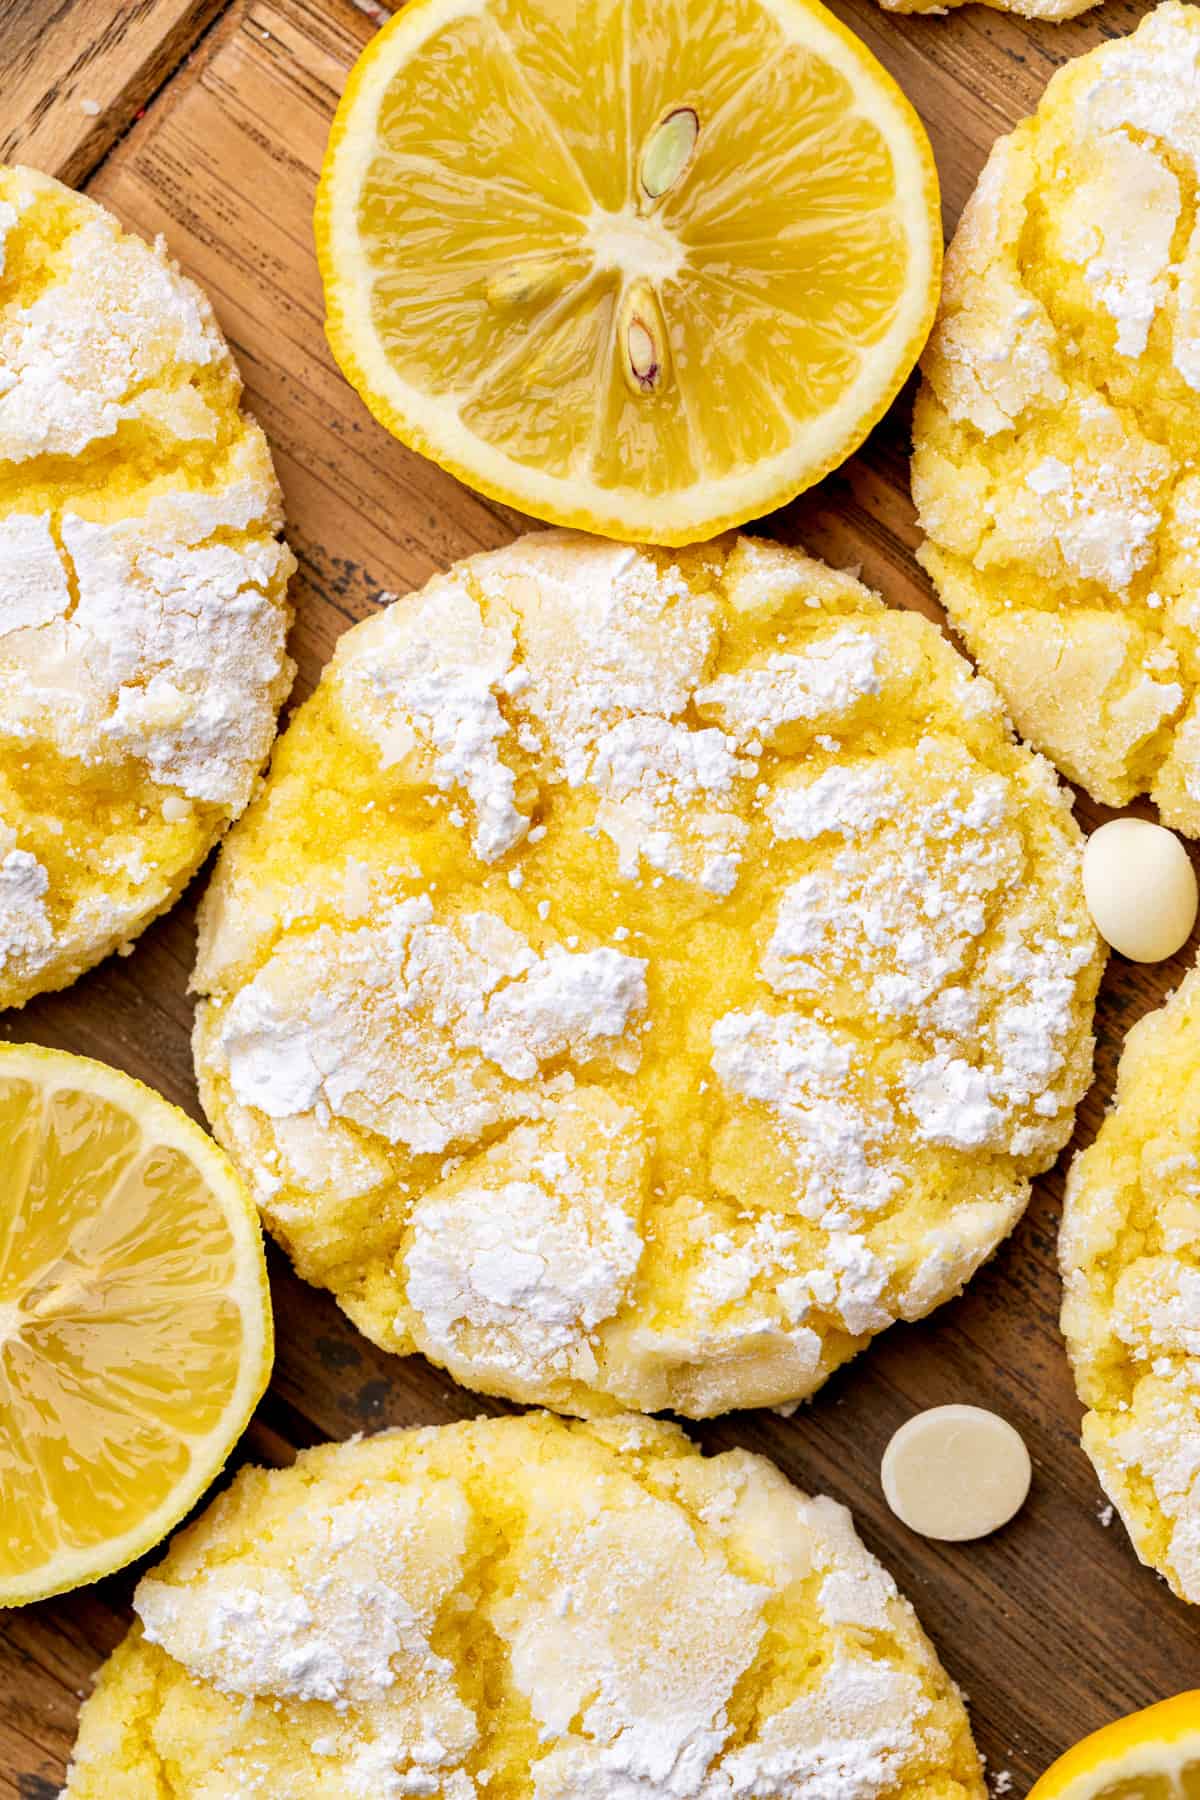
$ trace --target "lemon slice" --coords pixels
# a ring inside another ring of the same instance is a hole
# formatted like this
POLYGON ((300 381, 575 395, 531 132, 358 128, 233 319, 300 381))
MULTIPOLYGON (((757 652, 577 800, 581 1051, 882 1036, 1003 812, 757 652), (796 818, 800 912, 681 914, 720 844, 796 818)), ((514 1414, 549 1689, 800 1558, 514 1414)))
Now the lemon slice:
POLYGON ((222 1151, 184 1114, 137 1081, 93 1061, 29 1046, 0 1046, 0 1508, 0 1605, 15 1605, 78 1585, 120 1567, 159 1541, 217 1475, 267 1384, 272 1360, 272 1319, 260 1229, 253 1203, 222 1151))
POLYGON ((1028 1800, 1200 1800, 1200 1690, 1191 1690, 1116 1721, 1087 1737, 1053 1764, 1032 1789, 1028 1800))
POLYGON ((886 408, 914 363, 933 320, 942 257, 937 180, 929 143, 911 106, 862 43, 812 0, 413 0, 369 44, 351 77, 331 132, 315 223, 333 351, 350 381, 388 429, 484 493, 557 523, 670 545, 706 537, 782 504, 847 457, 886 408))

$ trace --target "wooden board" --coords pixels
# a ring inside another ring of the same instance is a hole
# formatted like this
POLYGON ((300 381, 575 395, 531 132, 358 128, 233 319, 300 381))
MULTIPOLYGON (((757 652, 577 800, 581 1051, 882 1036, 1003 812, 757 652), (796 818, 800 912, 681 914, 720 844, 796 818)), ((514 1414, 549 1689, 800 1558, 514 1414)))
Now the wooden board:
POLYGON ((0 160, 33 163, 74 184, 82 181, 163 81, 173 75, 185 54, 222 9, 226 0, 68 0, 0 0, 0 62, 4 108, 0 121, 0 160))
MULTIPOLYGON (((86 0, 0 4, 0 94, 47 97, 32 130, 7 113, 4 140, 44 167, 81 177, 80 155, 99 155, 125 123, 130 95, 219 10, 215 24, 85 185, 141 233, 163 232, 178 260, 208 288, 246 374, 250 403, 273 441, 300 567, 294 647, 307 693, 341 630, 370 613, 384 592, 404 592, 465 553, 506 541, 521 524, 388 439, 341 380, 323 343, 321 296, 311 248, 310 203, 329 119, 347 70, 374 26, 346 0, 240 0, 225 6, 86 0), (70 74, 86 40, 98 44, 86 81, 116 109, 81 140, 70 74), (136 12, 137 77, 130 88, 128 35, 97 36, 136 12), (31 14, 45 26, 36 44, 26 25, 31 14)), ((1119 1525, 1103 1526, 1099 1487, 1077 1444, 1078 1410, 1056 1326, 1059 1297, 1053 1258, 1062 1166, 1040 1183, 1025 1221, 963 1298, 918 1327, 897 1327, 789 1421, 767 1412, 733 1416, 698 1430, 707 1446, 741 1445, 770 1454, 794 1480, 848 1501, 868 1542, 894 1571, 968 1696, 978 1739, 993 1772, 1009 1771, 1016 1797, 1059 1749, 1116 1713, 1200 1682, 1200 1617, 1136 1562, 1119 1525), (1032 1500, 1013 1527, 980 1545, 947 1548, 916 1540, 888 1515, 878 1488, 879 1456, 890 1433, 913 1409, 957 1398, 997 1407, 1025 1433, 1037 1468, 1032 1500)), ((1135 24, 1142 7, 1116 0, 1071 25, 1034 27, 973 6, 944 19, 892 18, 867 0, 833 2, 900 80, 927 120, 942 173, 949 230, 996 135, 1031 109, 1058 61, 1135 24)), ((328 1298, 308 1289, 272 1254, 279 1346, 276 1377, 239 1454, 282 1463, 301 1445, 387 1424, 432 1423, 494 1410, 421 1361, 390 1359, 356 1334, 328 1298)), ((57 1791, 91 1674, 125 1630, 136 1569, 72 1596, 0 1617, 0 1800, 47 1800, 57 1791)), ((192 900, 147 932, 129 959, 115 959, 67 992, 0 1019, 2 1035, 69 1047, 129 1069, 199 1116, 188 1051, 192 900)), ((916 533, 907 486, 908 394, 857 458, 763 528, 841 564, 855 563, 895 603, 939 614, 912 556, 916 533)), ((1090 1140, 1111 1091, 1116 1058, 1126 1029, 1179 978, 1187 958, 1150 972, 1113 960, 1100 1000, 1096 1084, 1081 1112, 1077 1142, 1090 1140)))

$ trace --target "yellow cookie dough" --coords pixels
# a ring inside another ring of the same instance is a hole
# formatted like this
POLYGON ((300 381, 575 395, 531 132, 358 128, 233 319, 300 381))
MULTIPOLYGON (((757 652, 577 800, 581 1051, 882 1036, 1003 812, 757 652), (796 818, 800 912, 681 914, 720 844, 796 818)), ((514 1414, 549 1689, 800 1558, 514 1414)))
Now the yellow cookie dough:
POLYGON ((589 1427, 539 1415, 405 1432, 305 1452, 289 1471, 246 1471, 136 1589, 137 1626, 105 1667, 83 1714, 65 1800, 396 1800, 409 1795, 455 1800, 581 1800, 621 1795, 693 1800, 790 1800, 836 1794, 855 1800, 984 1800, 985 1789, 962 1703, 894 1582, 863 1548, 843 1507, 799 1494, 766 1460, 737 1450, 706 1460, 675 1426, 625 1418, 589 1427))
POLYGON ((283 648, 289 619, 286 586, 294 561, 279 540, 281 500, 264 437, 239 409, 241 381, 206 300, 157 247, 126 234, 106 210, 33 170, 0 166, 0 1008, 68 983, 167 908, 247 798, 274 736, 276 713, 294 673, 283 648))
POLYGON ((266 788, 228 840, 201 916, 195 1056, 205 1109, 304 1278, 325 1285, 373 1340, 402 1354, 420 1349, 470 1386, 571 1411, 673 1408, 692 1415, 800 1398, 893 1319, 919 1317, 958 1289, 1020 1216, 1031 1176, 1056 1157, 1089 1076, 1091 1006, 1103 954, 1082 902, 1079 835, 1050 767, 1014 743, 995 696, 929 623, 797 553, 743 538, 671 555, 550 532, 470 560, 345 635, 318 689, 280 741, 266 788))
POLYGON ((1165 1006, 1143 1018, 1130 1032, 1121 1058, 1115 1104, 1092 1146, 1074 1159, 1066 1186, 1060 1253, 1065 1289, 1062 1323, 1085 1415, 1082 1440, 1106 1491, 1120 1513, 1141 1559, 1163 1575, 1180 1598, 1200 1603, 1200 1079, 1200 972, 1193 970, 1165 1006))
POLYGON ((1168 0, 1126 38, 1105 43, 1055 74, 1036 114, 995 146, 948 254, 941 314, 922 363, 926 375, 914 417, 913 491, 928 539, 920 554, 957 629, 1003 695, 1019 732, 1099 800, 1117 806, 1148 790, 1169 827, 1200 835, 1200 475, 1194 460, 1200 421, 1200 227, 1195 226, 1200 154, 1200 9, 1168 0))

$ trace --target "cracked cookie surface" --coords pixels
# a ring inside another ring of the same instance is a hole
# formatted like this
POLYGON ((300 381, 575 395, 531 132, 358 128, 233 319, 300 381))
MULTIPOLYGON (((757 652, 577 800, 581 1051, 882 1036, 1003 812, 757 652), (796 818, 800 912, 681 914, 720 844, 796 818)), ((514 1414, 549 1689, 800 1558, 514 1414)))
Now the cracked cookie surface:
POLYGON ((1200 125, 1200 10, 1167 0, 1131 36, 1104 44, 1056 73, 1035 115, 995 145, 948 254, 941 313, 925 355, 914 424, 913 491, 927 539, 919 553, 957 629, 1004 697, 1019 732, 1098 799, 1116 806, 1149 791, 1167 824, 1192 835, 1200 833, 1200 487, 1193 446, 1200 417, 1200 125))
MULTIPOLYGON (((982 4, 992 9, 1011 13, 1019 17, 1055 22, 1074 18, 1099 4, 1101 0, 981 0, 982 4)), ((935 15, 942 15, 960 5, 966 4, 968 0, 879 0, 883 9, 890 12, 935 15)))
POLYGON ((239 409, 241 382, 205 297, 170 264, 164 249, 131 236, 99 205, 31 170, 0 166, 0 1006, 23 1004, 32 994, 63 985, 132 937, 171 902, 246 799, 271 743, 293 670, 285 651, 291 554, 277 539, 283 506, 264 437, 239 409))
POLYGON ((64 1800, 248 1800, 378 1800, 410 1794, 469 1800, 567 1800, 635 1793, 679 1800, 982 1800, 985 1791, 963 1704, 894 1582, 858 1541, 849 1513, 828 1499, 804 1497, 765 1460, 739 1450, 705 1459, 676 1426, 630 1418, 573 1426, 545 1415, 399 1432, 304 1452, 288 1471, 247 1470, 139 1584, 134 1603, 139 1622, 106 1666, 84 1713, 64 1800))
POLYGON ((1082 1427, 1083 1443, 1142 1560, 1157 1570, 1181 1598, 1200 1604, 1200 1334, 1196 1323, 1200 1301, 1200 1106, 1194 1074, 1200 1051, 1200 974, 1194 969, 1164 1006, 1144 1017, 1130 1032, 1121 1057, 1115 1103, 1092 1145, 1073 1161, 1066 1185, 1060 1254, 1065 1290, 1062 1323, 1081 1399, 1088 1409, 1082 1427))
POLYGON ((195 1054, 204 1107, 303 1277, 328 1287, 367 1335, 394 1352, 422 1351, 471 1387, 577 1412, 672 1408, 694 1416, 802 1397, 893 1319, 918 1317, 955 1292, 1021 1215, 1032 1176, 1058 1154, 1090 1070, 1091 1010, 1103 954, 1081 899, 1079 835, 1051 768, 1015 743, 992 691, 929 623, 796 552, 741 538, 672 555, 547 532, 465 562, 344 636, 318 689, 280 739, 266 786, 228 840, 202 910, 195 1054))

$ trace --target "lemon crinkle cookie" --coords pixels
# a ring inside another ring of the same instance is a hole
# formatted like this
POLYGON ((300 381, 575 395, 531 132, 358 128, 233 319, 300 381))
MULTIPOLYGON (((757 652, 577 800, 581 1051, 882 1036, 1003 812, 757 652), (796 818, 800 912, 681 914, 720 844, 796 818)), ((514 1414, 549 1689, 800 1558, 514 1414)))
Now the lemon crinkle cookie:
POLYGON ((1200 972, 1193 970, 1164 1006, 1144 1017, 1129 1034, 1120 1063, 1115 1104, 1091 1146, 1074 1160, 1067 1181, 1060 1252, 1065 1288, 1063 1325, 1085 1414, 1082 1440, 1108 1495, 1118 1508, 1140 1558, 1163 1575, 1180 1598, 1200 1604, 1200 1328, 1200 1263, 1196 1248, 1200 1233, 1200 1109, 1195 1073, 1200 1055, 1200 972))
POLYGON ((801 1495, 765 1460, 738 1450, 706 1460, 674 1426, 623 1417, 592 1427, 534 1416, 404 1432, 308 1451, 287 1472, 246 1471, 137 1587, 135 1629, 108 1662, 84 1711, 66 1798, 192 1796, 318 1800, 437 1794, 445 1800, 569 1800, 629 1793, 685 1799, 982 1800, 985 1789, 961 1700, 890 1577, 863 1548, 843 1507, 801 1495))
POLYGON ((239 412, 240 379, 204 296, 155 248, 124 232, 104 209, 30 169, 0 168, 0 1005, 21 1004, 36 992, 63 985, 132 936, 172 901, 225 826, 243 808, 274 736, 276 712, 293 674, 284 648, 291 555, 279 541, 281 501, 263 434, 239 412))
POLYGON ((1146 18, 1133 36, 1105 44, 1056 73, 1035 116, 995 146, 948 255, 941 315, 923 362, 926 377, 915 415, 914 493, 928 540, 920 553, 957 628, 1003 694, 1019 731, 1103 803, 1122 805, 1146 789, 1167 823, 1193 835, 1200 830, 1200 477, 1192 466, 1200 411, 1200 229, 1195 224, 1200 165, 1200 9, 1170 2, 1146 18))
POLYGON ((995 696, 929 623, 799 554, 747 539, 670 555, 548 532, 468 561, 344 635, 317 691, 280 739, 266 786, 228 840, 201 915, 195 1055, 206 1111, 305 1279, 325 1285, 373 1340, 401 1354, 419 1349, 474 1387, 579 1412, 672 1407, 692 1415, 801 1397, 893 1319, 918 1317, 956 1291, 1020 1216, 1031 1176, 1058 1154, 1089 1073, 1091 1010, 1102 954, 1080 893, 1080 837, 1050 767, 1014 743, 995 696))
MULTIPOLYGON (((996 10, 1006 11, 1025 18, 1056 22, 1073 18, 1099 4, 1099 0, 982 0, 982 4, 996 10)), ((890 12, 941 15, 958 6, 964 4, 967 0, 879 0, 883 9, 890 12)))

